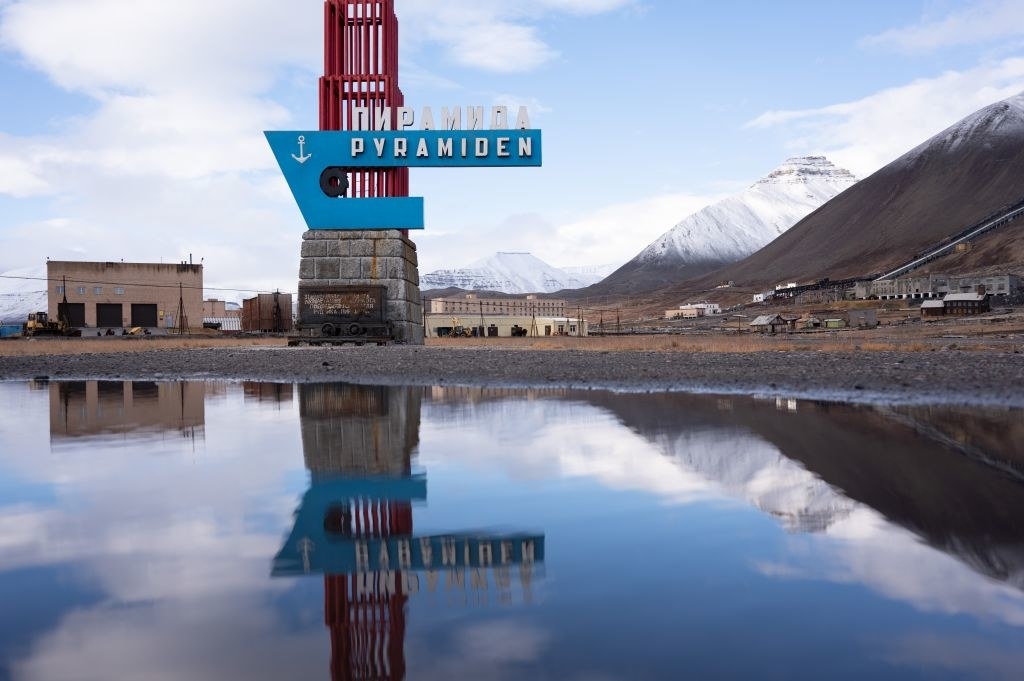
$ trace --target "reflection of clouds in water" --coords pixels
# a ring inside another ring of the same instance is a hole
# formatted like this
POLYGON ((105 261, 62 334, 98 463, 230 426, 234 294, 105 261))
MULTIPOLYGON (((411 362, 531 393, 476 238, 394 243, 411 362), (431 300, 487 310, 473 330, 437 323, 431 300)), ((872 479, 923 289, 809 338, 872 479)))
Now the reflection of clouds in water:
POLYGON ((646 491, 676 504, 712 497, 740 498, 781 519, 788 530, 819 530, 848 512, 854 504, 801 466, 782 455, 773 444, 738 428, 697 428, 648 438, 630 429, 600 407, 574 402, 510 400, 475 404, 462 410, 452 405, 443 405, 440 426, 425 418, 422 452, 423 462, 441 464, 454 458, 479 470, 503 466, 513 479, 574 476, 590 477, 613 489, 646 491))
POLYGON ((580 403, 511 401, 474 404, 471 419, 448 404, 443 428, 426 425, 435 437, 424 438, 423 453, 438 463, 455 458, 466 465, 485 470, 501 465, 514 477, 587 476, 612 489, 645 491, 677 504, 722 495, 742 500, 777 518, 789 532, 817 533, 813 539, 798 533, 787 541, 788 560, 781 563, 759 563, 756 568, 766 576, 860 583, 886 597, 912 604, 921 611, 996 617, 1007 624, 1024 625, 1024 596, 1009 586, 983 578, 957 558, 925 544, 911 532, 886 520, 874 510, 846 497, 799 464, 785 457, 774 445, 738 428, 693 428, 673 433, 669 427, 648 439, 627 428, 600 408, 580 403), (530 433, 529 447, 522 447, 513 434, 530 433), (564 419, 550 417, 565 407, 564 419))
POLYGON ((62 618, 59 628, 35 641, 30 656, 14 664, 12 677, 20 681, 142 679, 149 681, 189 679, 322 678, 330 648, 325 631, 319 621, 302 631, 282 630, 278 616, 258 592, 246 596, 189 598, 130 605, 112 604, 87 611, 75 611, 62 618))
POLYGON ((540 660, 550 646, 553 636, 533 623, 516 618, 512 619, 493 619, 473 622, 455 627, 437 649, 422 647, 422 642, 414 639, 408 643, 408 658, 413 664, 409 667, 415 669, 415 678, 433 680, 466 678, 481 681, 499 681, 507 679, 540 678, 544 676, 543 668, 539 666, 540 660))
POLYGON ((888 598, 908 603, 921 611, 991 617, 1015 626, 1024 626, 1024 596, 1011 586, 986 579, 955 558, 923 543, 910 531, 892 524, 870 508, 859 506, 847 517, 838 521, 826 531, 826 538, 809 541, 806 537, 796 536, 789 539, 786 547, 787 561, 757 564, 758 571, 767 576, 783 578, 820 579, 836 582, 861 584, 888 598))
MULTIPOLYGON (((49 527, 58 525, 64 514, 54 510, 37 509, 32 504, 20 504, 13 506, 0 506, 0 570, 45 562, 39 559, 50 543, 48 536, 49 527)), ((60 547, 54 547, 57 553, 60 547)))
POLYGON ((510 662, 527 663, 536 661, 548 645, 550 636, 543 631, 520 622, 508 620, 494 620, 470 625, 457 632, 455 645, 462 659, 506 663, 510 662))
POLYGON ((884 658, 895 664, 916 669, 931 670, 937 668, 960 675, 994 680, 998 679, 1015 680, 1020 679, 1024 668, 1024 651, 1018 646, 1001 646, 993 642, 972 637, 958 637, 929 633, 917 633, 883 643, 881 647, 884 658))
MULTIPOLYGON (((319 620, 303 635, 270 631, 279 617, 269 600, 290 587, 289 580, 268 581, 269 558, 279 546, 302 489, 286 490, 284 480, 304 478, 301 441, 295 409, 257 411, 243 404, 241 390, 234 386, 223 399, 207 400, 207 439, 197 444, 174 436, 139 447, 103 447, 91 441, 50 451, 46 437, 21 433, 4 457, 4 465, 23 479, 53 485, 56 500, 43 505, 26 503, 0 508, 0 571, 70 562, 79 567, 76 577, 99 585, 105 595, 102 604, 91 611, 66 614, 56 630, 37 641, 30 656, 19 664, 17 679, 131 678, 248 678, 279 668, 278 678, 294 677, 294 666, 283 662, 295 653, 312 660, 307 677, 323 673, 328 648, 319 620), (254 650, 251 640, 268 641, 266 649, 254 650), (235 665, 222 670, 209 668, 213 663, 235 665), (258 418, 259 427, 246 427, 258 418)), ((19 412, 47 414, 42 402, 19 412)))
POLYGON ((532 402, 510 400, 472 405, 472 417, 445 404, 445 417, 439 425, 432 419, 433 409, 427 409, 421 433, 420 462, 427 467, 445 465, 453 460, 477 470, 504 469, 512 479, 543 479, 573 477, 590 477, 613 489, 647 491, 674 502, 682 503, 706 496, 709 489, 707 481, 669 460, 647 440, 626 428, 617 420, 598 408, 580 403, 545 400, 532 402))

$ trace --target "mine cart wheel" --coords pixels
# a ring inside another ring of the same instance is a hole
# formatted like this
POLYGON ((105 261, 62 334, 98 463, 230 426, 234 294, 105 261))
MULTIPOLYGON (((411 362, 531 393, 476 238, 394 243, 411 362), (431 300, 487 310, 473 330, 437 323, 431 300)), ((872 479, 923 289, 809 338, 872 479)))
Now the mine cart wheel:
POLYGON ((355 336, 359 335, 364 331, 361 325, 357 323, 353 323, 349 325, 348 330, 349 334, 355 336))
POLYGON ((333 336, 335 333, 335 328, 333 324, 329 323, 324 323, 321 328, 321 334, 324 336, 333 336))

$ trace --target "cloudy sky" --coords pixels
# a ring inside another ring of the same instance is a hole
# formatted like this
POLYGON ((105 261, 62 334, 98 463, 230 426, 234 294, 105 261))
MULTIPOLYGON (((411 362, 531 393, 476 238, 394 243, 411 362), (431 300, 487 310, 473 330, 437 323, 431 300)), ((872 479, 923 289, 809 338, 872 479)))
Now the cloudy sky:
MULTIPOLYGON (((689 213, 756 180, 791 155, 823 153, 862 177, 977 108, 1024 90, 1024 1, 870 0, 854 3, 631 0, 396 0, 401 26, 401 84, 411 107, 526 103, 545 138, 543 169, 413 169, 411 194, 426 197, 426 229, 415 235, 422 271, 464 265, 500 250, 532 252, 555 266, 621 264, 689 213)), ((164 261, 203 260, 208 287, 295 290, 302 223, 261 131, 316 128, 316 79, 322 67, 322 0, 0 0, 0 272, 43 263, 47 259, 164 261)))

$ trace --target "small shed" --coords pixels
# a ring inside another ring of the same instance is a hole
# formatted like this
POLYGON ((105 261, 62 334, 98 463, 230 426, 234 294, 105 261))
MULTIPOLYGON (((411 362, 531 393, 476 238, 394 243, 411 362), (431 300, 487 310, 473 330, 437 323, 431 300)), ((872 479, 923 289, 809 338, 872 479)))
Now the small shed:
POLYGON ((204 328, 215 329, 225 333, 240 333, 242 330, 241 318, 234 316, 226 316, 222 317, 217 316, 213 317, 203 317, 203 324, 204 328))
POLYGON ((863 328, 874 328, 878 326, 877 313, 875 309, 855 309, 848 312, 848 323, 850 327, 863 328))
POLYGON ((824 319, 824 327, 827 329, 841 329, 847 326, 846 320, 839 318, 824 319))
POLYGON ((945 312, 944 302, 942 300, 932 299, 923 301, 920 307, 920 312, 922 317, 935 317, 944 316, 945 312))
POLYGON ((750 324, 751 330, 763 333, 776 333, 793 329, 795 326, 795 321, 786 319, 777 313, 773 315, 761 315, 755 318, 750 324))
POLYGON ((805 329, 814 329, 822 327, 822 322, 820 318, 812 316, 802 322, 805 329))

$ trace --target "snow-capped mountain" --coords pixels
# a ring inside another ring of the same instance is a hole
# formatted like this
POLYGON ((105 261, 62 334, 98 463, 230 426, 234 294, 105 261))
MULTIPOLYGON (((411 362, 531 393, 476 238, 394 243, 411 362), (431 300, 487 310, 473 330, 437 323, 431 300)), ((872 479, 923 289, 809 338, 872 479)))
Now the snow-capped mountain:
POLYGON ((428 290, 454 287, 469 290, 497 291, 511 294, 534 293, 550 293, 564 289, 581 288, 597 282, 603 277, 598 267, 596 272, 581 271, 574 273, 550 265, 529 253, 500 252, 472 263, 465 268, 436 270, 421 276, 421 290, 428 290))
MULTIPOLYGON (((1024 92, 984 107, 934 135, 816 210, 757 253, 716 273, 716 278, 735 281, 738 285, 759 287, 785 281, 812 281, 826 276, 834 280, 885 272, 904 263, 1020 200, 1024 193, 1020 180, 1024 173, 1024 92)), ((1024 261, 1020 222, 999 227, 973 242, 970 257, 953 254, 948 260, 933 263, 937 271, 969 272, 991 267, 995 271, 1015 271, 1024 261)))
POLYGON ((815 209, 856 182, 856 178, 847 170, 836 167, 824 157, 792 157, 744 191, 705 208, 683 220, 636 256, 640 262, 658 261, 667 258, 680 258, 686 261, 712 260, 721 261, 738 260, 761 248, 815 209))
POLYGON ((26 319, 28 313, 47 310, 47 272, 46 265, 32 267, 20 268, 4 272, 0 280, 0 320, 7 324, 22 324, 26 319))
POLYGON ((790 158, 745 190, 707 207, 687 217, 657 239, 603 282, 603 286, 627 289, 642 289, 653 283, 665 283, 666 277, 676 280, 709 271, 727 263, 738 261, 763 247, 813 211, 855 183, 857 179, 847 170, 837 167, 822 155, 790 158))

